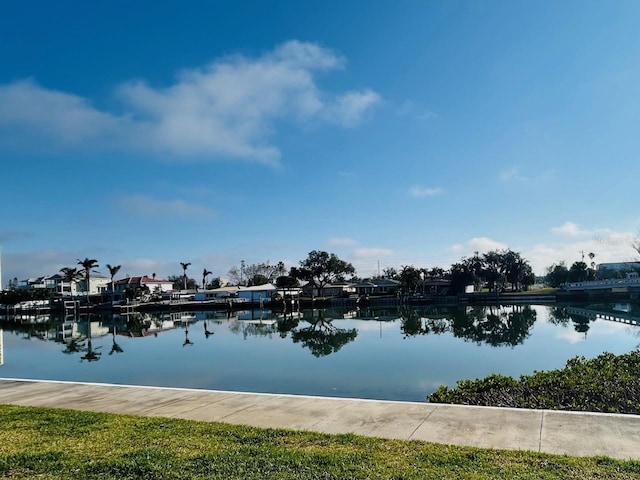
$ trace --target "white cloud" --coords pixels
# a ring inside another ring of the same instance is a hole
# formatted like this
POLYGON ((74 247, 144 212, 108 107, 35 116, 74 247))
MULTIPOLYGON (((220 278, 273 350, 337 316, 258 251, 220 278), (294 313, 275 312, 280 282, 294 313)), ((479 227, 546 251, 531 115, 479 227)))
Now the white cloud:
POLYGON ((379 103, 380 97, 377 93, 371 90, 366 90, 361 92, 349 92, 339 97, 331 104, 327 105, 323 115, 326 120, 344 127, 353 127, 360 124, 366 112, 370 111, 371 107, 379 103))
POLYGON ((349 238, 345 238, 333 237, 329 239, 328 244, 331 247, 351 247, 356 246, 358 242, 356 240, 349 238))
POLYGON ((81 145, 86 142, 101 141, 124 136, 131 125, 130 119, 99 111, 92 106, 88 100, 75 95, 44 89, 31 80, 25 80, 0 86, 0 127, 11 127, 26 130, 30 134, 65 145, 81 145))
POLYGON ((567 221, 562 226, 558 227, 552 227, 551 230, 554 233, 568 236, 573 237, 582 235, 589 234, 589 232, 585 230, 580 229, 579 225, 573 222, 567 221))
POLYGON ((357 259, 366 259, 377 258, 388 257, 393 255, 393 251, 389 249, 383 248, 367 248, 364 247, 355 249, 353 253, 353 257, 357 259))
POLYGON ((396 114, 403 117, 406 116, 413 116, 419 120, 425 121, 434 119, 439 117, 439 114, 433 111, 421 108, 415 105, 414 101, 408 100, 404 100, 396 109, 396 114))
POLYGON ((556 176, 556 173, 554 169, 538 172, 532 175, 524 173, 517 167, 513 166, 504 169, 500 172, 499 177, 500 180, 505 183, 516 183, 523 184, 523 183, 540 185, 541 184, 546 184, 554 180, 556 176))
POLYGON ((473 251, 477 251, 481 253, 485 253, 490 251, 507 249, 509 247, 507 245, 501 242, 491 239, 487 237, 475 237, 467 242, 467 246, 473 251))
POLYGON ((115 200, 119 207, 125 211, 133 215, 143 217, 178 217, 183 218, 210 217, 214 215, 214 211, 204 206, 192 204, 180 199, 172 200, 164 200, 158 199, 142 194, 134 194, 121 197, 115 200))
MULTIPOLYGON (((477 252, 481 255, 490 251, 508 249, 507 245, 503 243, 487 237, 474 237, 461 244, 454 244, 449 247, 450 251, 457 255, 461 255, 462 257, 471 256, 476 252, 477 252)), ((454 260, 455 264, 458 260, 454 260)))
POLYGON ((584 261, 589 264, 593 261, 589 258, 589 253, 595 253, 593 262, 597 264, 601 263, 631 261, 638 260, 638 255, 631 246, 637 237, 630 233, 610 231, 612 230, 594 230, 595 234, 589 238, 567 237, 572 240, 566 242, 544 243, 536 244, 531 248, 522 252, 523 256, 529 261, 536 274, 544 274, 546 268, 553 264, 563 261, 569 266, 576 261, 581 261, 584 254, 584 261))
POLYGON ((443 189, 438 187, 434 188, 424 187, 418 186, 414 186, 409 189, 409 195, 415 198, 419 198, 430 197, 438 195, 443 193, 443 189))
POLYGON ((117 87, 117 96, 122 102, 123 114, 115 114, 97 109, 86 99, 72 94, 46 89, 29 80, 0 86, 0 140, 5 130, 13 135, 17 132, 45 139, 56 144, 90 147, 111 145, 123 149, 132 149, 188 158, 239 158, 277 165, 281 153, 272 141, 276 122, 282 120, 298 123, 323 121, 346 127, 358 125, 381 97, 371 89, 333 94, 320 91, 314 80, 315 72, 342 68, 345 64, 344 59, 332 51, 312 43, 290 41, 257 58, 232 56, 217 60, 205 67, 181 71, 174 84, 164 88, 156 88, 141 80, 128 82, 117 87))
POLYGON ((500 180, 504 182, 519 181, 527 181, 529 177, 522 175, 517 167, 511 167, 504 170, 500 173, 500 180))

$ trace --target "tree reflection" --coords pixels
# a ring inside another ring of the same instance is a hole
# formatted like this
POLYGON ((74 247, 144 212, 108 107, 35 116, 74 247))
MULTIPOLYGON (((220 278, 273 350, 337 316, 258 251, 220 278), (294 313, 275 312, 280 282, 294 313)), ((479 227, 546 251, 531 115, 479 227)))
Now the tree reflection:
POLYGON ((65 344, 65 348, 62 353, 69 354, 73 354, 82 352, 84 349, 84 342, 79 339, 73 338, 69 341, 69 342, 65 344))
POLYGON ((549 322, 556 325, 567 326, 569 322, 570 317, 567 311, 566 307, 556 306, 548 306, 548 316, 549 322))
POLYGON ((123 353, 123 349, 120 346, 116 341, 116 331, 117 329, 116 324, 114 319, 113 323, 112 332, 112 346, 109 355, 111 355, 114 353, 123 353))
POLYGON ((422 313, 412 308, 403 307, 401 311, 401 328, 404 338, 419 335, 434 334, 438 335, 451 330, 451 322, 446 318, 442 318, 441 314, 436 310, 422 313))
POLYGON ((82 350, 86 352, 85 355, 81 356, 81 361, 85 360, 91 362, 98 361, 100 358, 102 353, 97 351, 102 347, 100 346, 94 349, 92 343, 92 321, 91 323, 92 314, 88 314, 86 322, 87 322, 87 344, 86 349, 82 350))
POLYGON ((456 337, 475 342, 479 344, 485 343, 494 346, 515 346, 520 344, 530 335, 530 330, 536 319, 536 311, 529 306, 512 306, 506 307, 490 306, 486 307, 474 306, 472 307, 458 307, 441 312, 436 309, 421 313, 414 309, 404 307, 401 311, 401 330, 406 338, 410 336, 445 333, 450 331, 456 337))
POLYGON ((462 316, 456 316, 454 320, 454 335, 479 343, 484 343, 494 346, 515 346, 521 344, 530 334, 530 330, 536 320, 537 312, 529 306, 516 305, 508 307, 497 307, 491 306, 483 308, 473 308, 465 317, 463 329, 459 329, 458 321, 462 316))
POLYGON ((216 332, 210 331, 208 329, 208 324, 206 318, 204 321, 204 333, 206 338, 208 339, 210 335, 212 335, 216 332))
POLYGON ((357 329, 341 329, 332 324, 330 320, 325 320, 323 311, 319 309, 317 318, 305 319, 311 326, 301 329, 292 331, 291 336, 294 343, 302 343, 303 347, 309 348, 312 354, 317 357, 325 356, 337 352, 345 345, 350 342, 354 341, 358 334, 357 329))
POLYGON ((279 333, 281 338, 285 338, 288 332, 289 332, 296 328, 299 324, 299 320, 297 316, 294 316, 294 312, 287 312, 285 309, 283 312, 283 318, 279 319, 277 323, 277 330, 279 333))

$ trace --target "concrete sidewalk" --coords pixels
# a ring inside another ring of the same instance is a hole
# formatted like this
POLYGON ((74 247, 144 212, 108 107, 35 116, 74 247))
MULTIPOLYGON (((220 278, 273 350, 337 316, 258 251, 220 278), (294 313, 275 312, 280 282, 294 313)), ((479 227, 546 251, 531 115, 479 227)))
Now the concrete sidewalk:
POLYGON ((438 443, 501 449, 523 450, 579 456, 607 456, 615 458, 640 460, 640 416, 446 405, 439 404, 296 396, 153 387, 7 379, 0 379, 0 403, 30 406, 41 406, 103 412, 223 422, 261 427, 283 428, 331 433, 349 433, 395 439, 421 440, 438 443))

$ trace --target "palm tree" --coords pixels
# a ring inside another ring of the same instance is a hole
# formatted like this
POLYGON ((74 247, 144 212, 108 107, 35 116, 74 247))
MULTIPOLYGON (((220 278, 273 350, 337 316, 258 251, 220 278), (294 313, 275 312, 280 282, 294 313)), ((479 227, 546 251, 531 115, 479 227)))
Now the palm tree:
POLYGON ((206 277, 211 274, 213 273, 205 268, 203 270, 202 276, 203 274, 202 287, 204 291, 206 284, 206 277))
POLYGON ((117 273, 121 268, 121 265, 111 266, 110 264, 106 264, 106 267, 109 271, 111 278, 111 300, 113 304, 113 302, 115 293, 114 288, 114 278, 117 273))
POLYGON ((89 304, 90 282, 90 276, 92 269, 99 267, 97 260, 93 259, 86 258, 83 260, 78 259, 77 264, 82 266, 84 271, 84 275, 86 282, 86 287, 87 305, 89 304))
POLYGON ((77 268, 71 267, 64 267, 59 271, 62 273, 64 281, 69 283, 70 287, 70 292, 71 300, 73 300, 73 283, 78 281, 80 279, 81 275, 77 268))
POLYGON ((190 267, 191 263, 189 262, 180 262, 181 265, 183 269, 184 285, 184 290, 188 289, 187 288, 187 276, 186 272, 189 265, 190 267))

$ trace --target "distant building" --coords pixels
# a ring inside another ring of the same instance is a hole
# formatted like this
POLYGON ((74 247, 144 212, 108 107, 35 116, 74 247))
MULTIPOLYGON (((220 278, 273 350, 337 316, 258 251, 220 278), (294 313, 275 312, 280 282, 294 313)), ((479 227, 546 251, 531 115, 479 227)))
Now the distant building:
POLYGON ((364 280, 355 285, 355 288, 358 295, 392 295, 397 293, 400 288, 401 284, 399 281, 391 279, 381 278, 370 279, 364 280))
POLYGON ((601 279, 624 278, 630 276, 637 276, 640 272, 640 261, 630 261, 628 262, 620 262, 602 263, 597 265, 597 278, 601 279))
POLYGON ((44 289, 62 295, 73 295, 86 294, 88 289, 90 294, 99 294, 106 291, 110 283, 108 278, 95 274, 90 277, 89 287, 88 288, 86 279, 81 279, 76 282, 71 283, 65 280, 63 275, 59 274, 53 275, 45 276, 23 280, 19 283, 18 288, 23 290, 32 289, 44 289))
POLYGON ((169 280, 157 279, 146 276, 138 276, 136 277, 129 277, 115 281, 114 284, 114 291, 117 293, 123 293, 128 290, 133 291, 138 291, 148 289, 150 293, 161 293, 168 292, 173 290, 173 282, 169 280))

